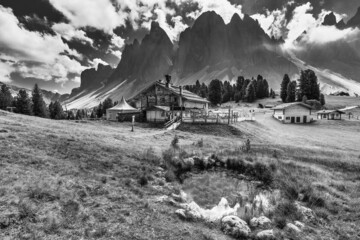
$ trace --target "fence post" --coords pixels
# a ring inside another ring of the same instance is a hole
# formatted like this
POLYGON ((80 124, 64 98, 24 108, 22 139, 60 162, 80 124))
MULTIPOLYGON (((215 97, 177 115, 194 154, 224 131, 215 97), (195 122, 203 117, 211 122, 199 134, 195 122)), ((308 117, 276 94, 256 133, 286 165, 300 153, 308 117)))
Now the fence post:
POLYGON ((218 125, 219 121, 219 114, 217 112, 217 117, 216 122, 218 125))
POLYGON ((230 125, 230 113, 231 111, 229 106, 228 119, 228 125, 230 125))

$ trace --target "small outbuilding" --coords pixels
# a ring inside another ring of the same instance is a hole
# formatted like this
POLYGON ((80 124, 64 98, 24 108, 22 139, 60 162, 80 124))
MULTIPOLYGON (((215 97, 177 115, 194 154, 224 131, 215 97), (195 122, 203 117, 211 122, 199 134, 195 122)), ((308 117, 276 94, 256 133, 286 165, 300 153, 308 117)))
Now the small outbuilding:
POLYGON ((342 118, 342 114, 345 114, 345 112, 338 110, 323 110, 318 112, 317 113, 317 118, 319 119, 336 120, 341 120, 342 118))
POLYGON ((273 108, 274 112, 273 117, 278 120, 285 124, 290 123, 295 123, 299 124, 304 123, 309 123, 313 121, 313 117, 311 114, 312 108, 311 106, 301 102, 295 102, 293 103, 287 103, 279 105, 273 108))
POLYGON ((106 119, 112 121, 120 121, 131 120, 132 116, 135 115, 139 115, 141 111, 129 105, 124 98, 123 96, 121 100, 116 106, 106 110, 106 119))

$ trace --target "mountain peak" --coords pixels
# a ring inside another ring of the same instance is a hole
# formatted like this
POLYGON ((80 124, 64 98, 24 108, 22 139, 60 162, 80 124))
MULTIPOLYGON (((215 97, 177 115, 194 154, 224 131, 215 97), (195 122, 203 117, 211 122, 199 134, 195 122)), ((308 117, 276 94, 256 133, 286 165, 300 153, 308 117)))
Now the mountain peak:
POLYGON ((151 30, 149 31, 152 31, 158 28, 160 28, 160 26, 158 22, 152 21, 151 24, 151 30))
POLYGON ((333 26, 337 24, 335 23, 337 23, 335 14, 333 12, 329 13, 329 14, 325 16, 324 21, 322 24, 322 25, 327 26, 333 26))
POLYGON ((230 23, 237 23, 242 22, 242 20, 238 14, 236 12, 232 17, 230 23))
POLYGON ((347 24, 348 27, 359 27, 360 29, 360 6, 357 11, 357 12, 354 17, 349 20, 347 24))

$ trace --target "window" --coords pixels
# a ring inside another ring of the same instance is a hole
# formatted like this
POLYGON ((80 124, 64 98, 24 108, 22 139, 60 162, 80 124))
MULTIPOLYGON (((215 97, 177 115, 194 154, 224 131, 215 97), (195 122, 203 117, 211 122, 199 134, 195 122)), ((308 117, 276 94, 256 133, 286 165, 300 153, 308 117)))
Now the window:
POLYGON ((278 116, 278 119, 281 120, 282 120, 282 116, 278 116))
POLYGON ((162 117, 166 116, 165 115, 165 111, 162 111, 161 114, 162 117))
POLYGON ((296 117, 296 122, 299 123, 300 123, 301 119, 300 117, 296 117))
POLYGON ((286 117, 286 120, 290 120, 291 118, 290 117, 286 117))

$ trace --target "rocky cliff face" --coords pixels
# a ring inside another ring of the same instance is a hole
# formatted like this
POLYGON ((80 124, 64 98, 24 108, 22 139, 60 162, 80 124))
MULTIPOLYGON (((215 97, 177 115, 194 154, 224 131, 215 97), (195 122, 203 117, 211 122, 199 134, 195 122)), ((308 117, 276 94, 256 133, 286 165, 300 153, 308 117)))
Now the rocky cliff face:
POLYGON ((156 80, 164 76, 172 64, 173 50, 173 44, 163 29, 157 23, 152 22, 150 33, 145 36, 140 44, 136 39, 133 44, 126 46, 122 55, 122 59, 114 72, 109 79, 110 82, 121 82, 125 80, 139 80, 143 83, 156 80))
POLYGON ((337 22, 336 17, 333 12, 331 12, 331 13, 325 16, 324 21, 322 24, 326 26, 333 26, 337 24, 337 22))
POLYGON ((356 14, 355 15, 355 16, 348 21, 347 24, 348 27, 359 27, 360 29, 360 7, 359 7, 356 14))

